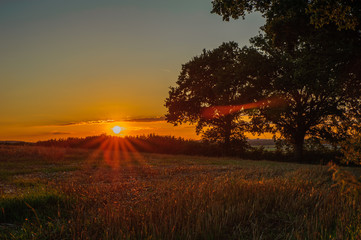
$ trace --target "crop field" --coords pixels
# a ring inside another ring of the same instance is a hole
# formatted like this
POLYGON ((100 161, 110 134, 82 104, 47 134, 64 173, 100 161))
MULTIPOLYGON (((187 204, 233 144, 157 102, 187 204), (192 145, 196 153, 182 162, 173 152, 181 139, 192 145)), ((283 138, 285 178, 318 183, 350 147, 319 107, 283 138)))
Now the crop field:
MULTIPOLYGON (((360 191, 350 185, 342 185, 333 175, 336 170, 330 170, 330 166, 243 160, 235 158, 215 158, 175 155, 162 155, 131 152, 34 147, 30 146, 0 146, 0 239, 361 239, 361 210, 360 191)), ((359 179, 361 173, 361 168, 340 168, 340 171, 349 171, 359 179)))

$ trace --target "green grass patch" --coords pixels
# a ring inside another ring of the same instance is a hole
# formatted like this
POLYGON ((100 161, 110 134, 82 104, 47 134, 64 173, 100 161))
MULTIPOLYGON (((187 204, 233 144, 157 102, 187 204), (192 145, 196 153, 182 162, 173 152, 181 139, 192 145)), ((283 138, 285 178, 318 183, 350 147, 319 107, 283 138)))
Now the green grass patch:
POLYGON ((61 239, 66 231, 66 220, 69 216, 69 213, 71 206, 69 198, 64 195, 53 190, 47 191, 43 189, 39 190, 33 191, 17 196, 4 196, 0 197, 0 239, 61 239))
POLYGON ((6 196, 0 197, 0 222, 5 223, 10 223, 17 224, 22 223, 29 220, 36 220, 36 218, 43 219, 51 218, 57 215, 59 208, 63 208, 65 203, 66 198, 62 195, 58 193, 54 192, 48 192, 42 191, 40 192, 33 192, 24 194, 20 196, 6 196))

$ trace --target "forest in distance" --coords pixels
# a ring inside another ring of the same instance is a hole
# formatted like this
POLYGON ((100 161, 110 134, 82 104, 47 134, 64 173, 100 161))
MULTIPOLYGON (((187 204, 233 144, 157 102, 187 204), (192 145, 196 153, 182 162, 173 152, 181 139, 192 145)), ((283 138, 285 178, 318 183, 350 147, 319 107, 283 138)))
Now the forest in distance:
MULTIPOLYGON (((192 155, 216 157, 236 157, 245 159, 264 160, 278 161, 295 162, 292 149, 284 142, 280 141, 276 142, 271 139, 248 139, 246 143, 242 145, 237 149, 235 148, 230 151, 224 149, 223 145, 208 141, 200 140, 185 139, 180 137, 168 136, 162 136, 155 134, 136 136, 119 137, 115 136, 103 135, 81 138, 53 139, 43 141, 39 141, 35 143, 19 142, 2 142, 3 145, 21 145, 64 148, 95 149, 100 149, 116 151, 154 153, 180 155, 192 155), (111 141, 115 146, 110 148, 104 147, 111 141)), ((308 145, 306 140, 305 149, 306 163, 325 164, 331 162, 344 164, 341 160, 342 152, 338 149, 333 149, 331 146, 320 144, 315 147, 316 144, 311 142, 308 145)))

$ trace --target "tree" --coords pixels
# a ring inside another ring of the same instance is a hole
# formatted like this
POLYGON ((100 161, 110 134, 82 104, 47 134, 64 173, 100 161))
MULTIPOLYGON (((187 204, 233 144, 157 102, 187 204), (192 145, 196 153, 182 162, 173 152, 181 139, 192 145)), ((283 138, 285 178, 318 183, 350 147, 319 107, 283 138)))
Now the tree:
POLYGON ((275 47, 287 46, 291 49, 298 46, 304 42, 314 39, 313 36, 317 36, 315 41, 323 40, 325 46, 332 44, 338 47, 328 50, 331 54, 335 51, 344 56, 340 61, 344 61, 347 57, 347 63, 343 74, 346 75, 353 73, 359 78, 361 74, 361 1, 353 0, 212 0, 213 7, 212 12, 221 15, 226 22, 231 18, 236 19, 240 17, 245 18, 246 14, 255 11, 260 12, 266 19, 266 24, 261 28, 270 39, 275 47))
POLYGON ((263 37, 259 37, 253 41, 272 61, 272 70, 273 74, 269 74, 269 78, 263 89, 263 97, 273 98, 277 96, 282 99, 282 105, 278 106, 270 106, 270 103, 264 104, 254 116, 260 122, 269 122, 274 132, 279 132, 281 136, 293 144, 295 152, 295 156, 298 161, 302 160, 304 141, 305 137, 324 138, 330 139, 331 135, 335 130, 334 128, 338 126, 338 122, 333 120, 342 118, 347 110, 347 104, 353 100, 353 94, 349 94, 355 89, 360 89, 361 85, 355 86, 353 80, 349 78, 341 79, 337 79, 337 67, 340 61, 334 62, 333 57, 327 58, 327 49, 323 49, 310 44, 306 48, 298 47, 297 50, 289 51, 288 49, 276 48, 270 46, 271 40, 263 37))
POLYGON ((361 8, 361 2, 356 0, 314 0, 309 2, 307 12, 311 15, 310 19, 312 24, 316 25, 316 28, 320 28, 326 25, 331 24, 335 24, 339 30, 345 29, 360 30, 361 8))
POLYGON ((247 71, 255 71, 246 67, 251 66, 255 68, 256 65, 247 62, 247 56, 253 56, 253 59, 257 59, 258 53, 251 49, 240 49, 234 41, 228 43, 224 43, 219 47, 210 51, 203 50, 202 54, 193 58, 193 59, 182 66, 181 72, 176 83, 178 87, 171 87, 165 105, 168 109, 166 116, 167 121, 176 125, 188 122, 196 125, 197 134, 202 133, 203 139, 214 142, 221 142, 228 151, 234 142, 240 145, 245 145, 245 140, 244 132, 247 127, 247 122, 241 117, 245 115, 244 111, 237 111, 235 106, 244 103, 253 101, 255 90, 255 86, 251 84, 247 71), (226 107, 220 108, 216 106, 224 106, 226 107))
MULTIPOLYGON (((335 136, 338 127, 353 104, 360 101, 361 91, 360 73, 361 33, 356 22, 342 24, 343 17, 333 18, 329 21, 322 23, 322 18, 318 18, 314 15, 320 2, 325 3, 325 1, 289 0, 262 0, 258 1, 244 0, 231 1, 221 0, 214 0, 213 5, 213 12, 220 14, 224 19, 244 17, 248 13, 254 11, 260 11, 266 19, 266 23, 262 28, 266 34, 257 37, 252 40, 255 47, 266 57, 270 60, 268 64, 272 64, 272 74, 268 74, 270 77, 264 85, 262 97, 268 97, 277 96, 283 99, 281 107, 275 107, 265 103, 254 116, 253 121, 262 124, 270 123, 273 132, 278 132, 293 144, 297 161, 302 159, 304 141, 305 137, 330 138, 335 136)), ((352 6, 352 19, 359 19, 360 4, 349 1, 352 6)), ((323 8, 327 8, 324 3, 323 8)))
MULTIPOLYGON (((308 14, 311 25, 312 24, 317 28, 321 28, 329 24, 333 24, 337 26, 339 30, 345 29, 360 30, 361 9, 361 5, 360 1, 354 0, 306 0, 302 1, 282 0, 212 0, 213 6, 212 13, 216 13, 224 17, 222 19, 227 21, 231 18, 236 19, 240 17, 244 18, 246 14, 255 11, 261 12, 269 21, 273 21, 274 14, 275 10, 288 9, 293 6, 308 14)), ((289 17, 286 14, 285 17, 289 17)))
POLYGON ((361 133, 359 132, 351 136, 347 139, 341 143, 341 153, 342 151, 344 157, 343 160, 346 164, 352 163, 357 165, 361 165, 361 133))

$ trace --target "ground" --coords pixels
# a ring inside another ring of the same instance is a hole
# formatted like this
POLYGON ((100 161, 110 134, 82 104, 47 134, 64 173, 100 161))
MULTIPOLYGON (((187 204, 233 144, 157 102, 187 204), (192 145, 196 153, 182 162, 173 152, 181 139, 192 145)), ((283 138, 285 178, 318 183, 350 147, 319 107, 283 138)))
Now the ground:
MULTIPOLYGON (((7 239, 361 239, 361 206, 359 190, 343 186, 331 176, 336 172, 328 166, 244 160, 235 158, 212 158, 208 157, 163 155, 108 151, 34 147, 30 146, 0 146, 0 239, 7 239)), ((340 171, 350 172, 358 178, 361 174, 361 168, 336 168, 340 171)))

